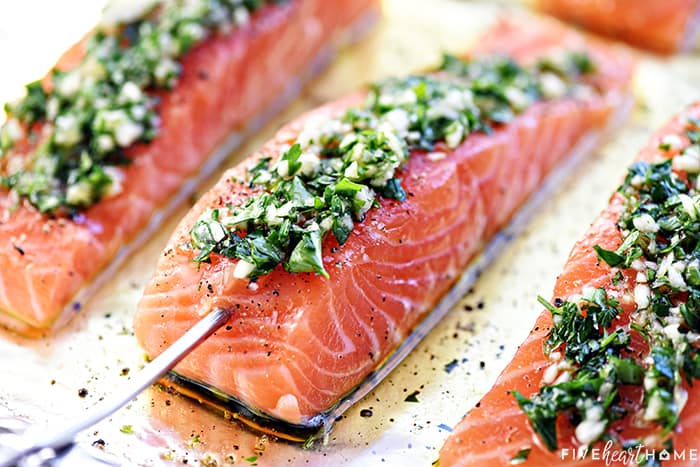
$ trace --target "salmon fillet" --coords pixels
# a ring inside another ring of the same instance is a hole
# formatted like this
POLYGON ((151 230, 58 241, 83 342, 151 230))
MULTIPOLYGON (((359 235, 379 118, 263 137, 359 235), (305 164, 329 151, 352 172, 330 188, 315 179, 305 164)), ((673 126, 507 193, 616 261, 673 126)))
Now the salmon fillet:
POLYGON ((506 124, 496 126, 490 134, 473 133, 453 151, 440 141, 434 150, 441 156, 414 150, 398 176, 407 195, 405 201, 383 198, 354 229, 342 246, 330 234, 323 242, 323 263, 330 277, 305 273, 289 273, 280 267, 252 282, 234 278, 237 260, 214 254, 210 263, 193 264, 194 251, 181 248, 190 239, 190 229, 206 208, 239 204, 252 194, 249 187, 233 180, 245 179, 246 170, 263 157, 277 157, 282 147, 294 141, 309 120, 340 115, 363 101, 366 93, 362 91, 314 110, 286 126, 274 138, 242 164, 228 171, 181 221, 158 262, 157 269, 138 306, 134 324, 136 336, 150 357, 159 354, 208 312, 217 307, 234 309, 234 316, 227 327, 219 331, 176 367, 178 374, 236 399, 253 412, 293 426, 318 426, 329 409, 381 364, 451 287, 470 260, 534 190, 546 174, 590 131, 600 130, 626 98, 633 66, 629 55, 589 40, 553 21, 535 22, 525 25, 505 20, 482 37, 472 55, 487 56, 504 53, 526 62, 559 47, 588 50, 598 70, 589 78, 601 90, 583 99, 565 98, 538 102, 506 124))
MULTIPOLYGON (((608 463, 601 453, 605 448, 605 441, 596 442, 592 448, 599 449, 597 458, 576 459, 576 450, 580 447, 572 426, 563 415, 557 422, 558 437, 558 450, 550 452, 535 434, 524 412, 520 409, 512 392, 517 391, 529 398, 544 383, 546 370, 553 362, 542 350, 552 326, 552 314, 545 310, 538 318, 530 334, 501 374, 492 388, 455 428, 440 452, 440 466, 486 466, 507 465, 522 449, 531 450, 524 465, 630 465, 608 456, 608 463)), ((616 250, 623 241, 618 224, 625 205, 625 197, 618 191, 612 197, 609 205, 593 223, 582 239, 574 246, 562 273, 557 279, 553 295, 555 301, 581 295, 589 288, 604 288, 609 296, 619 297, 621 314, 615 326, 626 326, 637 309, 636 297, 637 269, 612 268, 600 258, 594 248, 595 244, 606 250, 616 250)), ((670 437, 675 453, 665 465, 697 465, 697 452, 692 453, 700 440, 696 422, 700 408, 700 386, 686 384, 687 400, 679 422, 670 437)), ((677 157, 689 140, 684 136, 688 120, 700 117, 700 103, 695 103, 655 134, 639 155, 637 160, 651 162, 677 157), (665 150, 660 149, 666 141, 677 141, 665 150)), ((614 422, 611 429, 624 441, 643 439, 649 440, 649 456, 655 448, 657 456, 664 446, 654 435, 664 439, 657 425, 642 422, 634 414, 641 404, 639 387, 623 387, 620 392, 627 410, 632 413, 614 422)), ((637 334, 633 334, 626 353, 640 359, 650 351, 647 342, 637 334)), ((621 451, 620 445, 616 444, 608 449, 621 451)))
POLYGON ((537 0, 536 3, 542 11, 596 32, 658 53, 669 54, 693 48, 697 46, 698 18, 700 3, 696 0, 648 0, 642 3, 634 0, 537 0))
MULTIPOLYGON (((192 178, 203 179, 216 165, 208 158, 216 148, 227 146, 229 152, 241 137, 230 139, 233 132, 251 131, 261 124, 261 117, 266 108, 268 113, 298 90, 300 82, 348 28, 377 13, 377 2, 373 0, 346 1, 341 10, 322 0, 294 0, 266 6, 256 12, 247 24, 231 33, 213 35, 191 50, 181 59, 182 73, 173 91, 158 91, 160 124, 158 135, 151 143, 131 145, 125 153, 132 163, 124 168, 124 182, 119 195, 104 199, 73 218, 48 217, 24 201, 18 205, 5 189, 0 192, 0 324, 23 334, 39 334, 64 323, 81 308, 77 296, 111 261, 125 257, 119 250, 133 242, 146 240, 144 232, 155 228, 165 209, 175 207, 173 196, 182 201, 195 186, 182 184, 192 178)), ((57 64, 57 69, 68 70, 75 66, 84 54, 84 41, 69 50, 57 64)), ((31 151, 33 143, 22 140, 13 151, 31 151)), ((219 161, 227 154, 220 150, 219 161)))

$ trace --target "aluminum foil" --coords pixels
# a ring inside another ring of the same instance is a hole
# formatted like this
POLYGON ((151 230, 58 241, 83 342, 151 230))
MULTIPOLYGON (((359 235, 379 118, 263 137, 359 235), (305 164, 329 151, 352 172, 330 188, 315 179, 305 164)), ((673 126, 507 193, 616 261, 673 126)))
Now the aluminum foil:
MULTIPOLYGON (((505 247, 498 260, 485 269, 473 287, 398 368, 338 420, 326 441, 307 449, 260 435, 201 407, 198 403, 154 386, 126 407, 79 438, 83 444, 94 445, 119 459, 125 465, 313 465, 431 465, 450 430, 489 388, 522 341, 541 309, 534 298, 539 294, 547 297, 572 245, 606 203, 628 164, 653 130, 694 99, 700 98, 700 90, 689 84, 700 74, 700 59, 683 57, 665 61, 642 55, 635 87, 638 101, 632 117, 616 137, 555 188, 556 193, 530 221, 523 220, 522 233, 505 247)), ((44 340, 29 340, 0 332, 0 417, 16 416, 37 424, 75 417, 130 378, 144 363, 144 355, 132 335, 131 320, 136 304, 166 240, 187 208, 182 206, 83 308, 82 312, 59 333, 44 340)), ((371 80, 426 68, 438 63, 442 51, 460 52, 468 48, 481 31, 512 7, 502 3, 446 0, 397 0, 385 0, 385 18, 371 37, 343 54, 294 104, 227 160, 232 165, 269 138, 280 125, 302 111, 346 93, 371 80)), ((35 1, 0 3, 0 63, 13 63, 0 74, 0 100, 18 93, 22 83, 42 74, 57 56, 95 22, 102 4, 93 0, 35 1)), ((200 190, 206 189, 216 178, 210 179, 200 190)))

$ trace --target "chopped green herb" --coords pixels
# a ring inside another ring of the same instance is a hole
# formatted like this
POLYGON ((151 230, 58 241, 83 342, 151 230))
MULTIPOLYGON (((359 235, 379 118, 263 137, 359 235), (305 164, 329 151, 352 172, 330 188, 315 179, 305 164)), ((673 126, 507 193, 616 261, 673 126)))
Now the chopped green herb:
POLYGON ((609 265, 613 267, 619 266, 625 262, 625 258, 613 251, 603 249, 603 248, 598 245, 594 245, 594 248, 600 259, 604 261, 609 265))
POLYGON ((306 439, 302 445, 302 449, 307 450, 305 449, 310 449, 314 444, 315 440, 315 437, 312 435, 306 439))
MULTIPOLYGON (((618 192, 624 199, 624 208, 617 223, 621 244, 615 251, 607 250, 597 245, 593 247, 600 259, 612 267, 632 268, 636 278, 633 293, 638 308, 630 316, 629 324, 615 324, 622 311, 617 301, 607 296, 604 289, 584 292, 584 297, 555 306, 540 297, 540 301, 552 315, 553 324, 545 343, 545 354, 558 353, 554 363, 545 371, 545 384, 530 398, 516 392, 515 399, 547 447, 552 450, 557 448, 556 421, 561 414, 567 414, 576 428, 575 434, 581 444, 588 445, 606 436, 617 440, 616 433, 608 433, 611 422, 627 415, 619 400, 619 389, 624 385, 640 386, 644 399, 637 419, 660 426, 662 438, 676 428, 688 396, 684 383, 691 385, 700 375, 700 212, 700 194, 697 189, 700 170, 700 134, 697 121, 690 119, 687 134, 691 143, 672 159, 654 163, 642 161, 633 164, 618 192), (634 333, 639 333, 648 343, 647 355, 628 348, 634 333), (566 378, 556 378, 562 372, 566 372, 566 378)), ((664 139, 676 149, 681 139, 678 135, 670 135, 664 139)), ((617 271, 611 280, 615 286, 623 282, 622 271, 617 271)), ((644 459, 647 465, 659 465, 660 458, 644 459)))
POLYGON ((517 465, 525 462, 528 458, 532 448, 525 448, 518 451, 518 452, 510 461, 510 465, 517 465))
POLYGON ((414 391, 405 398, 404 401, 407 402, 415 403, 419 402, 417 395, 420 394, 420 391, 416 390, 417 391, 414 391))
MULTIPOLYGON (((564 358, 554 365, 560 365, 561 372, 569 374, 562 381, 544 385, 538 393, 529 398, 517 392, 513 393, 519 406, 529 419, 533 428, 549 450, 557 449, 556 420, 561 413, 569 413, 571 420, 579 420, 578 424, 587 423, 586 427, 593 426, 588 432, 583 428, 576 433, 582 443, 589 444, 601 437, 610 423, 623 414, 616 388, 618 384, 641 384, 644 370, 632 360, 621 357, 622 352, 630 342, 629 334, 619 329, 613 332, 607 330, 621 312, 618 301, 608 296, 605 289, 600 288, 592 291, 579 302, 564 301, 558 308, 540 297, 539 301, 552 313, 553 324, 544 348, 546 354, 550 355, 554 352, 563 352, 564 358)), ((559 371, 551 377, 558 377, 559 371)))
POLYGON ((190 2, 165 1, 124 24, 111 24, 100 27, 86 42, 86 52, 81 62, 72 69, 63 71, 54 69, 50 77, 51 85, 44 87, 39 80, 26 86, 26 96, 14 103, 4 105, 9 118, 0 131, 0 160, 4 159, 0 173, 0 185, 26 200, 42 212, 72 215, 120 191, 122 173, 119 168, 131 162, 124 151, 135 144, 151 142, 159 130, 158 98, 154 91, 174 88, 181 71, 180 58, 194 46, 214 34, 227 32, 247 22, 251 13, 269 2, 263 1, 195 0, 190 2), (10 151, 16 143, 27 138, 34 146, 29 154, 10 151))
POLYGON ((131 434, 134 432, 133 427, 132 425, 123 425, 120 429, 121 432, 127 434, 131 434))
POLYGON ((611 279, 611 281, 613 285, 617 285, 621 282, 622 282, 624 278, 621 271, 618 270, 613 276, 611 279))
POLYGON ((189 440, 187 444, 189 447, 193 447, 196 445, 201 443, 201 440, 199 436, 197 435, 196 435, 189 440))
POLYGON ((534 430, 540 437, 549 450, 555 450, 557 447, 556 428, 555 427, 557 415, 557 407, 546 403, 546 400, 540 401, 535 399, 531 400, 527 398, 517 391, 512 392, 518 404, 530 421, 534 430))
POLYGON ((504 56, 469 61, 446 55, 439 71, 430 75, 391 79, 372 85, 364 105, 349 109, 342 116, 309 121, 294 144, 283 151, 278 159, 263 158, 249 170, 247 183, 260 191, 239 205, 207 210, 198 220, 190 232, 190 246, 197 251, 194 262, 210 261, 212 254, 239 259, 233 275, 240 278, 260 276, 269 273, 279 265, 289 272, 309 272, 328 277, 323 261, 322 244, 329 232, 341 246, 349 238, 356 222, 362 221, 370 208, 380 206, 380 199, 405 201, 407 194, 401 184, 400 172, 412 151, 433 151, 440 142, 450 149, 456 148, 473 132, 490 132, 495 125, 506 122, 539 100, 575 93, 583 84, 579 77, 593 69, 582 55, 576 53, 525 68, 504 56))

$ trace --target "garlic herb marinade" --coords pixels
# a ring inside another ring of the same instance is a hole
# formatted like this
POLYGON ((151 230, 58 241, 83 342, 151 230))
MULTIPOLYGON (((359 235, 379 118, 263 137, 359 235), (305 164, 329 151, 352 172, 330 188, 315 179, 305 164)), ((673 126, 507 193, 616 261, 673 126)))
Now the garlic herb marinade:
POLYGON ((150 142, 159 133, 158 98, 152 91, 174 89, 182 69, 179 59, 195 46, 215 34, 225 34, 248 23, 252 13, 267 4, 280 2, 271 0, 164 0, 146 3, 146 11, 139 11, 135 16, 100 25, 85 43, 85 55, 75 68, 68 70, 52 70, 49 82, 36 81, 26 86, 26 97, 4 106, 9 118, 0 130, 0 182, 17 200, 26 199, 38 210, 48 214, 63 213, 71 215, 96 203, 104 197, 119 194, 123 173, 120 168, 130 161, 124 150, 134 144, 150 142))
POLYGON ((490 132, 497 125, 511 121, 518 114, 540 100, 590 94, 592 87, 585 83, 585 75, 593 71, 593 64, 586 54, 566 50, 525 67, 504 56, 470 60, 445 55, 441 68, 433 74, 386 80, 371 86, 365 104, 348 110, 340 117, 315 119, 307 123, 293 145, 284 149, 278 159, 265 158, 248 171, 246 183, 259 191, 240 205, 206 210, 191 229, 189 246, 197 250, 196 262, 209 261, 212 253, 238 259, 234 273, 237 278, 255 277, 271 272, 280 264, 289 272, 313 272, 327 277, 328 273, 323 266, 321 244, 326 234, 332 232, 340 245, 345 242, 353 229, 354 223, 362 220, 369 209, 379 205, 379 197, 404 201, 406 194, 401 186, 400 170, 413 151, 425 151, 429 160, 439 160, 447 155, 435 147, 442 141, 448 150, 456 149, 472 132, 490 132))
MULTIPOLYGON (((621 245, 613 251, 594 245, 600 260, 616 269, 613 286, 625 280, 621 271, 626 269, 634 275, 633 288, 627 292, 633 297, 635 308, 626 323, 618 298, 611 297, 604 288, 585 290, 581 297, 570 297, 565 301, 557 298, 554 305, 539 299, 552 314, 553 325, 545 345, 545 352, 552 362, 543 375, 544 386, 530 399, 516 392, 515 397, 543 442, 551 451, 557 448, 555 424, 558 416, 565 413, 574 424, 576 439, 585 446, 602 439, 622 441, 611 428, 611 423, 625 416, 632 416, 658 430, 656 440, 669 446, 672 440, 669 436, 677 425, 687 399, 685 384, 691 385, 700 375, 700 258, 700 194, 698 188, 700 169, 700 121, 688 118, 685 136, 689 141, 685 148, 682 136, 675 133, 664 137, 659 147, 660 152, 679 152, 674 157, 660 156, 656 162, 639 161, 632 165, 618 191, 624 199, 624 208, 618 221, 621 245), (634 385, 642 389, 641 406, 636 414, 623 407, 619 392, 624 385, 634 385), (632 354, 627 347, 635 333, 639 333, 649 346, 645 354, 632 354)), ((646 440, 627 440, 625 446, 644 444, 646 440)), ((639 463, 651 461, 645 457, 639 463)))

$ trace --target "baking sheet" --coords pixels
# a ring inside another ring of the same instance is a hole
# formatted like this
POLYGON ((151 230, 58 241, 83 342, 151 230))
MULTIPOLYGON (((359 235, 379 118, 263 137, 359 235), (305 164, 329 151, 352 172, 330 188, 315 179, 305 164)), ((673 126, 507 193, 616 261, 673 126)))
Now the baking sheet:
MULTIPOLYGON (((431 465, 449 431, 490 386, 528 332, 541 308, 534 299, 538 293, 547 297, 571 246, 606 202, 620 175, 653 130, 693 99, 700 98, 700 90, 690 85, 700 74, 700 58, 682 57, 664 61, 644 56, 635 85, 640 102, 632 118, 615 139, 589 160, 527 227, 525 234, 514 241, 494 264, 483 273, 473 289, 386 380, 340 419, 326 444, 307 450, 255 434, 206 410, 190 401, 154 387, 127 407, 81 437, 88 444, 102 439, 105 451, 114 454, 127 465, 227 465, 233 461, 241 465, 431 465), (405 401, 413 393, 418 402, 405 401)), ((15 415, 40 423, 72 416, 92 405, 143 365, 143 355, 131 333, 131 316, 160 251, 186 207, 181 208, 152 240, 127 262, 112 281, 84 306, 83 312, 61 332, 48 340, 33 341, 2 333, 0 339, 0 416, 15 415), (88 390, 85 397, 78 396, 81 389, 88 390)), ((458 52, 467 48, 483 29, 510 8, 503 3, 449 0, 385 0, 385 19, 368 39, 345 53, 286 111, 229 159, 232 165, 266 140, 283 123, 302 111, 352 90, 367 81, 428 67, 438 62, 442 50, 458 52)), ((82 35, 97 18, 102 2, 91 0, 0 2, 0 63, 6 64, 0 74, 0 101, 17 94, 23 83, 41 75, 67 46, 82 35)))

